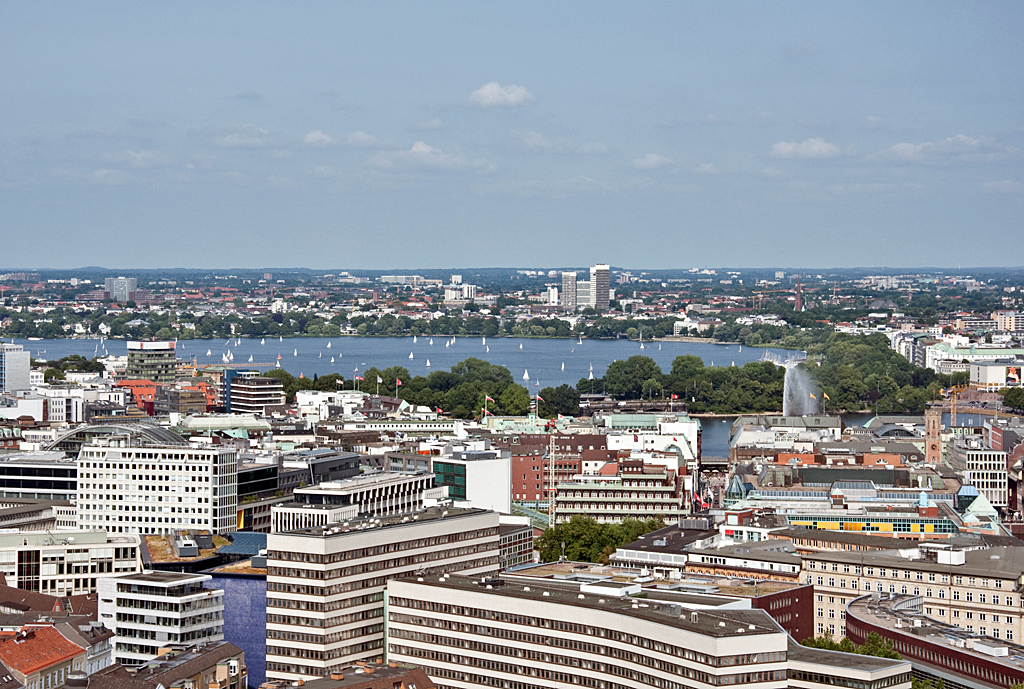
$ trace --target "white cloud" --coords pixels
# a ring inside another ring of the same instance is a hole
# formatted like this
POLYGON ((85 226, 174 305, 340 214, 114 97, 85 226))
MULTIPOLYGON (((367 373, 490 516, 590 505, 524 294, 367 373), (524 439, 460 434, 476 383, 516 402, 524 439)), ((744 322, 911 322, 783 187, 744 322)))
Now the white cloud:
POLYGON ((310 146, 321 147, 327 147, 335 145, 336 142, 334 138, 326 134, 320 130, 315 130, 307 133, 303 138, 303 143, 310 146))
POLYGON ((986 193, 1015 193, 1024 189, 1024 185, 1015 181, 1009 180, 1004 180, 1000 181, 991 181, 984 184, 982 190, 986 193))
POLYGON ((863 122, 863 126, 868 129, 877 129, 883 124, 883 120, 879 117, 875 116, 867 116, 863 122))
POLYGON ((656 169, 666 167, 674 162, 665 156, 653 153, 650 153, 642 158, 633 159, 630 164, 633 168, 640 169, 656 169))
POLYGON ((254 125, 239 125, 223 129, 211 138, 211 143, 216 146, 224 148, 259 148, 269 146, 272 142, 268 131, 254 125))
POLYGON ((127 150, 117 153, 107 154, 103 157, 107 161, 142 169, 167 166, 171 163, 170 159, 163 155, 157 151, 143 150, 138 151, 127 150))
POLYGON ((896 144, 882 151, 875 156, 905 162, 930 162, 937 163, 953 161, 966 162, 995 162, 1018 154, 1020 149, 998 142, 992 137, 980 136, 976 138, 960 134, 935 143, 929 142, 914 144, 905 142, 896 144))
POLYGON ((125 172, 120 170, 106 169, 96 169, 91 173, 90 178, 94 183, 113 186, 122 184, 129 180, 125 172))
POLYGON ((421 141, 416 141, 409 150, 387 151, 382 151, 367 159, 367 164, 373 167, 385 169, 403 168, 412 169, 425 169, 455 171, 486 168, 487 164, 485 160, 471 160, 461 153, 446 153, 421 141))
POLYGON ((360 130, 349 133, 346 138, 347 143, 351 146, 368 148, 371 147, 380 146, 382 142, 374 136, 360 130))
POLYGON ((434 118, 418 124, 411 128, 415 131, 437 131, 445 129, 446 127, 445 123, 440 118, 434 118))
POLYGON ((543 151, 563 153, 588 154, 602 154, 607 152, 607 146, 600 142, 586 143, 581 144, 562 138, 549 139, 539 132, 532 131, 512 132, 512 135, 520 139, 526 148, 533 151, 543 151))
POLYGON ((841 151, 839 147, 820 138, 809 138, 802 142, 779 142, 773 145, 771 151, 772 156, 779 158, 798 159, 806 159, 829 158, 840 155, 841 151))
POLYGON ((480 108, 501 107, 517 107, 531 105, 535 100, 534 96, 524 87, 516 85, 510 85, 504 88, 496 81, 492 81, 473 91, 469 100, 480 108))
POLYGON ((781 169, 772 167, 766 167, 761 170, 762 176, 772 179, 786 179, 791 177, 791 173, 781 169))
POLYGON ((711 163, 705 163, 700 165, 695 168, 695 172, 702 175, 716 175, 720 173, 719 168, 715 165, 711 163))

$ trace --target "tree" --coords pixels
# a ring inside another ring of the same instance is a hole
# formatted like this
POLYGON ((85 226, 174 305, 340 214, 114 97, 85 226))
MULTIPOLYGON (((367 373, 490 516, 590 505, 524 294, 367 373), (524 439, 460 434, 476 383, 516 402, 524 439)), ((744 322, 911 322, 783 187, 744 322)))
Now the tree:
POLYGON ((1015 387, 1005 391, 1003 395, 1003 403, 1007 406, 1019 412, 1024 412, 1024 387, 1015 387))
POLYGON ((882 638, 877 632, 870 632, 863 645, 857 646, 847 638, 842 638, 838 643, 828 634, 816 637, 810 637, 801 642, 806 647, 860 654, 896 660, 902 660, 902 656, 895 650, 893 642, 882 638))
POLYGON ((607 392, 617 397, 627 399, 639 399, 643 393, 644 381, 653 380, 660 383, 663 373, 654 360, 650 357, 635 355, 626 360, 613 361, 607 368, 604 379, 607 392))
POLYGON ((535 543, 544 561, 558 561, 562 554, 562 544, 565 544, 565 556, 567 560, 574 561, 607 563, 611 554, 619 547, 636 539, 640 536, 663 527, 664 523, 656 519, 639 520, 627 519, 618 524, 602 524, 589 517, 577 515, 566 522, 561 522, 548 528, 535 543))
POLYGON ((528 390, 524 387, 518 384, 512 384, 505 388, 498 399, 499 403, 507 415, 518 416, 526 414, 530 407, 530 396, 528 390))
POLYGON ((65 380, 66 377, 63 371, 59 368, 49 368, 44 371, 43 378, 44 376, 44 382, 49 382, 54 379, 59 380, 65 380))
POLYGON ((564 384, 556 388, 548 387, 541 390, 540 396, 542 400, 539 411, 540 415, 547 418, 552 418, 558 415, 574 416, 579 414, 579 406, 580 394, 576 388, 564 384))

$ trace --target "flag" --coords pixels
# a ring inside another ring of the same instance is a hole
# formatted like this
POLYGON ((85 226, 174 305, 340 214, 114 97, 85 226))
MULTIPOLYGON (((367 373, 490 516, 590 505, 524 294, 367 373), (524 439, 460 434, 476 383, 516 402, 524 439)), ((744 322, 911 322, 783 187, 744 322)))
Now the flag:
POLYGON ((482 409, 482 410, 485 415, 494 415, 490 412, 486 409, 486 408, 482 409))
POLYGON ((396 378, 396 387, 402 385, 402 381, 401 380, 396 378))
POLYGON ((494 402, 495 400, 487 395, 485 393, 485 401, 487 401, 494 402))
POLYGON ((383 383, 383 379, 379 376, 377 376, 377 382, 378 384, 383 383))
POLYGON ((536 400, 539 402, 545 402, 545 401, 540 395, 536 395, 536 400))
POLYGON ((439 407, 438 406, 437 411, 438 414, 442 414, 443 412, 443 410, 439 407))
POLYGON ((561 414, 558 414, 557 418, 559 419, 557 420, 561 420, 565 417, 561 414))
POLYGON ((365 380, 364 377, 360 376, 354 376, 354 380, 360 381, 364 381, 365 380))
POLYGON ((830 400, 830 399, 826 392, 825 394, 823 391, 823 396, 825 400, 830 400))
POLYGON ((672 394, 671 397, 672 400, 676 400, 680 398, 679 397, 678 394, 672 394))
POLYGON ((817 400, 817 398, 813 393, 809 393, 811 398, 812 399, 817 400))

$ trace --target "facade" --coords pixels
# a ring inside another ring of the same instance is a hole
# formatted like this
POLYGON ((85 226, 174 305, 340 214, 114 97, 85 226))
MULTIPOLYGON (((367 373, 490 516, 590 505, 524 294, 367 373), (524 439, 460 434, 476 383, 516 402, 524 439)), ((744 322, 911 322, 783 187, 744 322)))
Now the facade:
POLYGON ((509 453, 489 451, 481 452, 455 452, 452 456, 436 457, 432 464, 435 478, 434 483, 435 487, 448 487, 448 497, 457 502, 463 502, 478 508, 488 509, 507 514, 511 512, 512 476, 512 461, 509 453))
POLYGON ((112 301, 122 303, 134 299, 137 288, 137 278, 132 278, 119 277, 117 278, 105 278, 104 290, 112 301))
POLYGON ((590 305, 603 312, 608 310, 610 302, 610 267, 605 264, 600 264, 590 268, 590 282, 591 286, 590 305))
POLYGON ((642 519, 652 518, 675 521, 683 514, 683 496, 682 483, 675 470, 657 465, 646 465, 641 461, 623 461, 614 473, 577 476, 574 480, 557 484, 555 498, 555 522, 567 521, 577 514, 590 517, 602 523, 620 522, 627 518, 642 519))
MULTIPOLYGON (((0 636, 0 662, 9 669, 14 678, 27 688, 59 687, 64 685, 69 675, 84 668, 86 659, 86 652, 84 648, 70 641, 52 626, 25 627, 15 634, 0 636)), ((7 683, 11 680, 5 677, 3 681, 7 683)))
POLYGON ((116 665, 68 686, 87 687, 91 689, 156 689, 164 687, 174 689, 248 689, 250 679, 247 670, 248 657, 242 649, 229 642, 223 641, 188 648, 175 647, 147 663, 144 669, 136 669, 134 673, 122 666, 116 665))
POLYGON ((465 689, 476 687, 501 687, 535 689, 575 685, 597 689, 638 688, 679 689, 754 684, 765 689, 811 688, 826 685, 849 687, 909 689, 911 681, 909 662, 807 649, 792 642, 784 630, 763 610, 688 609, 685 603, 631 598, 624 594, 625 585, 566 587, 539 581, 526 586, 503 580, 474 581, 460 575, 446 578, 404 578, 391 581, 388 591, 388 659, 421 666, 438 686, 465 689))
POLYGON ((74 501, 77 497, 77 468, 75 460, 66 458, 62 452, 23 452, 0 457, 0 497, 9 498, 74 501))
POLYGON ((112 435, 83 446, 78 458, 78 491, 77 500, 79 528, 133 534, 168 534, 174 530, 195 529, 223 533, 234 531, 236 527, 237 489, 237 450, 231 447, 219 446, 206 447, 155 445, 131 447, 126 436, 112 435))
POLYGON ((285 404, 285 397, 283 385, 279 379, 261 376, 258 372, 241 372, 227 371, 224 376, 225 386, 225 393, 223 398, 227 412, 242 414, 253 414, 266 415, 268 407, 279 406, 285 404))
POLYGON ((165 387, 157 389, 153 404, 154 414, 164 416, 172 413, 187 414, 201 414, 207 412, 207 396, 202 390, 165 387))
POLYGON ((446 489, 433 487, 433 475, 425 472, 368 472, 355 477, 339 481, 323 482, 316 485, 294 490, 292 501, 274 506, 272 510, 272 532, 281 532, 321 527, 366 515, 385 517, 413 512, 423 509, 425 500, 446 498, 446 489))
POLYGON ((1006 460, 1006 452, 992 449, 986 445, 980 436, 962 436, 954 439, 954 442, 947 446, 947 460, 951 467, 961 473, 965 482, 976 487, 994 508, 1005 508, 1009 503, 1009 487, 1006 460))
POLYGON ((501 570, 532 562, 534 558, 534 529, 527 517, 502 516, 499 530, 501 550, 501 570))
POLYGON ((245 654, 245 665, 250 686, 258 688, 266 679, 266 577, 265 570, 250 569, 244 572, 233 571, 235 567, 230 565, 209 571, 213 579, 205 583, 207 588, 222 590, 224 595, 224 632, 226 641, 242 649, 245 654))
POLYGON ((433 508, 411 515, 352 521, 331 526, 267 535, 267 678, 303 680, 326 676, 357 661, 372 660, 384 654, 385 598, 389 578, 412 574, 435 577, 445 573, 462 572, 470 575, 493 574, 500 569, 499 514, 479 509, 433 508))
POLYGON ((563 310, 572 311, 576 309, 577 305, 577 272, 565 272, 561 273, 562 282, 561 295, 561 302, 563 310))
POLYGON ((10 586, 54 596, 68 596, 86 594, 97 591, 98 581, 108 577, 142 571, 142 562, 139 537, 129 535, 109 535, 103 531, 62 532, 54 534, 43 532, 0 534, 0 571, 10 586))
POLYGON ((216 643, 224 640, 224 607, 223 590, 203 588, 203 584, 212 578, 208 575, 187 574, 157 571, 103 579, 98 589, 99 621, 115 632, 113 656, 116 662, 128 667, 143 665, 160 655, 161 649, 178 644, 216 643))
POLYGON ((995 392, 1004 388, 1016 387, 1021 385, 1022 370, 1024 370, 1024 358, 1020 359, 1013 359, 990 361, 974 362, 969 365, 971 387, 988 392, 995 392))
POLYGON ((147 380, 160 384, 173 382, 176 377, 175 341, 161 342, 145 342, 129 341, 127 345, 128 359, 126 374, 128 379, 147 380))
POLYGON ((978 632, 996 639, 1020 641, 1024 632, 1021 616, 1024 600, 1017 588, 1024 565, 1024 549, 1009 547, 983 548, 967 550, 940 547, 931 549, 922 546, 916 560, 893 553, 838 551, 822 552, 804 555, 802 579, 815 587, 815 617, 817 634, 830 633, 836 638, 846 636, 846 609, 853 599, 871 593, 921 597, 924 614, 969 632, 978 632))
POLYGON ((0 343, 0 393, 4 393, 19 390, 30 390, 30 382, 31 354, 20 345, 5 343, 0 343))

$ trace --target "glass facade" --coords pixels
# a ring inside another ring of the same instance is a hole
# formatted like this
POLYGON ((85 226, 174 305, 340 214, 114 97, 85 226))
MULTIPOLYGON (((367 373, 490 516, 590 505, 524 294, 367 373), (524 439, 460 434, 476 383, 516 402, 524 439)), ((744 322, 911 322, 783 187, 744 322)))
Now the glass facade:
POLYGON ((266 576, 249 576, 220 574, 215 572, 209 572, 214 578, 204 583, 205 588, 215 588, 224 590, 224 639, 244 650, 248 672, 247 679, 249 689, 255 689, 266 681, 266 576))
POLYGON ((434 487, 449 486, 449 497, 462 500, 466 499, 466 467, 461 464, 448 463, 435 461, 433 466, 435 474, 434 483, 434 487))

